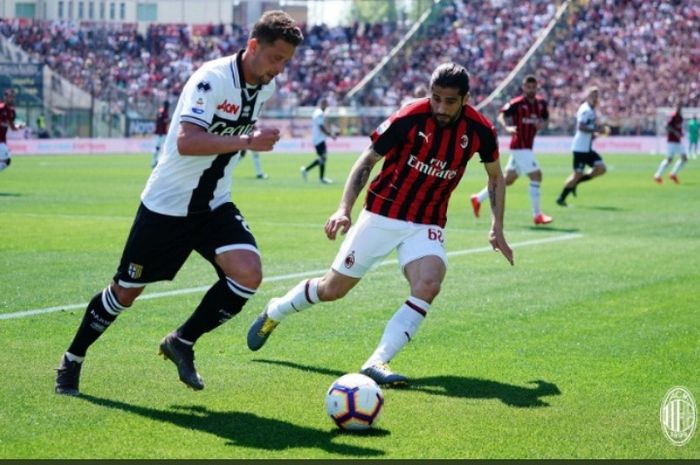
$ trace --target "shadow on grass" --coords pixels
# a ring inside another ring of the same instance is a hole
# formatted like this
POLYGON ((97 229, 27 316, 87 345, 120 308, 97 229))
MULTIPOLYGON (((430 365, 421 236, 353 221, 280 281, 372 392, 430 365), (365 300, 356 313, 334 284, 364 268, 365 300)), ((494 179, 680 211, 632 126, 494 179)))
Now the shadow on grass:
POLYGON ((574 233, 578 233, 581 230, 577 228, 565 228, 553 226, 550 224, 546 225, 536 225, 538 226, 532 225, 522 229, 526 229, 530 231, 549 232, 574 233))
POLYGON ((623 211, 624 209, 619 207, 613 206, 600 206, 592 205, 590 206, 584 205, 579 207, 580 209, 584 209, 602 211, 623 211))
MULTIPOLYGON (((422 392, 450 397, 470 399, 497 399, 507 405, 514 407, 545 407, 550 405, 539 397, 561 395, 560 391, 556 385, 542 380, 530 381, 531 387, 524 387, 485 379, 453 376, 436 376, 434 377, 414 378, 410 379, 410 387, 404 390, 422 392)), ((343 376, 346 372, 297 364, 292 362, 266 359, 254 359, 253 362, 272 364, 336 377, 343 376)))
POLYGON ((0 192, 0 197, 20 197, 24 195, 25 194, 16 193, 12 193, 0 192))
MULTIPOLYGON (((291 448, 318 448, 330 453, 354 456, 380 456, 385 454, 381 450, 342 444, 336 444, 331 441, 340 434, 295 425, 288 422, 261 417, 251 413, 230 411, 226 412, 213 411, 203 406, 193 405, 187 406, 175 405, 166 410, 161 410, 98 397, 84 394, 77 398, 99 406, 123 411, 165 423, 170 423, 183 428, 196 430, 215 435, 227 440, 227 445, 267 450, 285 450, 291 448)), ((379 430, 374 435, 385 435, 390 433, 379 430)))

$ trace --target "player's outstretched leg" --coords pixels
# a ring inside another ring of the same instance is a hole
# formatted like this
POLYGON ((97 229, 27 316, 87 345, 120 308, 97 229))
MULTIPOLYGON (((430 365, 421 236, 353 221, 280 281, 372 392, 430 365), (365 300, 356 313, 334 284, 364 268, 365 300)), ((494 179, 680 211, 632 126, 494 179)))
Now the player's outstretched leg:
POLYGON ((319 302, 318 291, 318 278, 302 281, 280 298, 274 298, 269 301, 265 308, 252 324, 249 329, 247 337, 247 343, 250 350, 257 351, 264 345, 273 331, 278 325, 280 321, 289 315, 306 309, 319 302))

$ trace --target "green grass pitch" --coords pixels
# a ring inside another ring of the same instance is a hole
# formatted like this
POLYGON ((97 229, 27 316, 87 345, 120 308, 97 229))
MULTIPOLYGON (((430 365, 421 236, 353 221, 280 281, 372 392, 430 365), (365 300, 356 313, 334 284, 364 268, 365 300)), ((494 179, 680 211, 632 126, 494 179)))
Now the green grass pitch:
POLYGON ((484 168, 474 162, 452 199, 447 230, 449 270, 441 292, 415 340, 392 362, 392 368, 411 377, 413 385, 405 390, 384 389, 386 404, 377 429, 363 435, 340 433, 326 416, 323 401, 326 390, 337 376, 357 370, 377 344, 386 322, 409 292, 394 262, 376 268, 342 301, 321 305, 285 320, 261 352, 249 352, 244 341, 247 329, 266 302, 299 282, 301 273, 328 268, 340 244, 326 240, 321 226, 337 206, 344 179, 356 155, 331 153, 327 175, 337 181, 329 186, 319 184, 313 172, 305 184, 297 171, 312 155, 262 154, 269 181, 255 180, 251 160, 245 158, 234 172, 233 197, 259 240, 266 280, 239 316, 201 339, 196 348, 198 367, 207 389, 194 393, 178 381, 174 366, 156 356, 159 340, 186 319, 216 275, 203 259, 193 254, 174 281, 150 285, 134 307, 124 313, 87 354, 81 382, 82 399, 54 395, 54 370, 80 322, 84 303, 108 283, 116 267, 149 170, 149 155, 15 157, 11 167, 0 174, 0 324, 3 360, 0 387, 0 458, 323 458, 327 459, 458 458, 700 458, 699 434, 683 447, 672 446, 662 432, 658 414, 665 392, 680 384, 700 399, 700 169, 692 159, 680 175, 681 185, 651 181, 660 157, 603 154, 610 170, 604 177, 582 185, 566 210, 553 203, 571 167, 570 155, 538 157, 543 166, 542 209, 556 219, 547 227, 533 227, 524 178, 507 190, 506 237, 515 247, 515 268, 487 247, 488 217, 473 218, 467 196, 484 186, 484 168), (55 307, 64 310, 6 319, 13 313, 55 307))

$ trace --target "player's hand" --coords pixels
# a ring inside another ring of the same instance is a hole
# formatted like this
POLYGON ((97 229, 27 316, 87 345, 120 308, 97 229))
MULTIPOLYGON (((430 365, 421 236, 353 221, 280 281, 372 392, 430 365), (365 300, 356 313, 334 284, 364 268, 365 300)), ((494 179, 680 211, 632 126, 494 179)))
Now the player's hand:
POLYGON ((271 151, 280 138, 280 131, 275 128, 256 128, 250 136, 250 142, 249 147, 245 147, 257 151, 271 151))
POLYGON ((329 217, 325 224, 324 229, 328 239, 335 240, 338 232, 340 232, 342 236, 348 231, 351 225, 351 217, 343 208, 339 209, 329 217))
POLYGON ((517 131, 517 127, 515 126, 506 126, 506 132, 510 134, 515 134, 517 131))
POLYGON ((507 243, 503 234, 502 231, 498 231, 491 229, 489 236, 489 241, 494 250, 500 252, 506 259, 512 265, 514 265, 513 251, 507 243))

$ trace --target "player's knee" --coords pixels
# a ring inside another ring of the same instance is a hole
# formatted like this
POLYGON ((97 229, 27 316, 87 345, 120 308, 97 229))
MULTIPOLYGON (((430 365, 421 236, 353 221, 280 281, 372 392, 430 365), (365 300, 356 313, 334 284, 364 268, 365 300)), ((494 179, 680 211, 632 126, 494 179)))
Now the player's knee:
POLYGON ((596 167, 596 175, 599 176, 600 176, 606 173, 607 171, 607 169, 605 165, 599 165, 597 166, 596 167))
POLYGON ((123 306, 127 307, 131 306, 136 299, 143 291, 145 287, 123 287, 117 283, 113 283, 111 287, 113 292, 115 295, 119 304, 123 306))
POLYGON ((262 272, 262 266, 258 263, 249 263, 245 264, 241 264, 234 269, 226 272, 226 276, 232 279, 241 285, 251 289, 256 289, 260 286, 263 277, 262 272))
POLYGON ((438 295, 441 289, 441 282, 439 279, 429 278, 422 278, 417 282, 413 284, 411 291, 413 295, 425 301, 430 302, 438 295))

